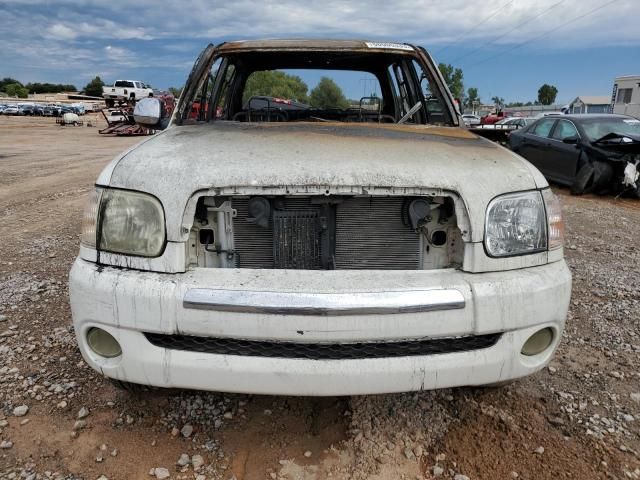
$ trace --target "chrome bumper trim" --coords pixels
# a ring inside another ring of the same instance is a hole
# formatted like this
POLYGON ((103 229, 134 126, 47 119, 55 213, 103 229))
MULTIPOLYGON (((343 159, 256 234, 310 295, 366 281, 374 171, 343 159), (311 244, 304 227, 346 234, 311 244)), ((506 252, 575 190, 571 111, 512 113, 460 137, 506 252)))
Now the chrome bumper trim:
POLYGON ((339 293, 306 293, 208 289, 188 289, 183 300, 183 308, 233 312, 301 315, 319 315, 326 316, 411 313, 465 308, 465 299, 460 291, 453 289, 437 289, 401 291, 339 293))

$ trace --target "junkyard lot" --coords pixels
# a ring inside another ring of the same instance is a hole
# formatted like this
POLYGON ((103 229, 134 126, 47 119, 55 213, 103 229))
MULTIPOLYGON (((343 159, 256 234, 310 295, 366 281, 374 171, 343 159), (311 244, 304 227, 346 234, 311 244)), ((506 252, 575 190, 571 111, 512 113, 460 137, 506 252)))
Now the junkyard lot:
POLYGON ((67 273, 75 256, 84 199, 99 171, 114 155, 137 142, 139 138, 101 137, 96 128, 56 126, 52 119, 0 118, 0 315, 7 317, 0 325, 0 418, 8 420, 0 436, 14 446, 0 451, 0 479, 26 470, 42 473, 47 470, 76 478, 143 479, 153 467, 167 467, 173 477, 195 478, 193 468, 178 474, 175 464, 181 453, 202 455, 207 466, 200 471, 208 478, 290 478, 369 478, 377 472, 379 478, 430 477, 435 466, 476 479, 510 478, 514 471, 522 478, 640 478, 640 398, 640 335, 640 202, 596 197, 572 197, 560 189, 568 227, 567 254, 574 276, 574 291, 566 336, 550 369, 503 389, 462 389, 433 393, 350 398, 308 399, 171 392, 151 392, 137 398, 118 391, 83 365, 73 340, 66 288, 67 273), (86 426, 71 436, 77 413, 83 405, 90 410, 86 426), (172 434, 172 427, 180 428, 191 423, 195 432, 188 438, 172 434), (13 407, 25 404, 31 408, 25 417, 13 417, 13 407))

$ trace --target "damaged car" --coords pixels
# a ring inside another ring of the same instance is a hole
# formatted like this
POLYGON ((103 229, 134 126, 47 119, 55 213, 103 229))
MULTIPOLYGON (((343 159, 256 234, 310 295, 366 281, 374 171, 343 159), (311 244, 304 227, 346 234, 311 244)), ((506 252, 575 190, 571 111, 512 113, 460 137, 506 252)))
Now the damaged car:
POLYGON ((576 114, 559 117, 545 117, 526 128, 511 134, 509 138, 511 149, 524 157, 532 163, 550 180, 570 187, 573 194, 594 193, 610 193, 640 198, 640 120, 629 116, 609 114, 576 114))
POLYGON ((70 299, 76 338, 86 363, 128 390, 148 386, 266 394, 307 395, 343 395, 414 391, 458 386, 500 384, 533 374, 549 363, 562 337, 571 291, 571 277, 563 255, 564 227, 560 205, 542 174, 522 157, 467 130, 436 64, 424 48, 404 43, 327 40, 269 40, 229 42, 206 47, 197 60, 169 122, 158 97, 139 100, 134 113, 137 122, 152 128, 168 127, 115 158, 99 175, 83 217, 80 251, 70 273, 70 299), (257 72, 302 72, 316 78, 374 78, 379 95, 346 102, 338 96, 284 98, 286 106, 261 92, 257 101, 247 101, 247 85, 257 72))

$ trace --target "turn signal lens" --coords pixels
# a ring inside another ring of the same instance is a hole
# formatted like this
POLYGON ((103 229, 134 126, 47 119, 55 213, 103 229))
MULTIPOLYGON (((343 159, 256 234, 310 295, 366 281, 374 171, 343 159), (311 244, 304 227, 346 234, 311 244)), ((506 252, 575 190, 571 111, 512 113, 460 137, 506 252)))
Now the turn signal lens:
POLYGON ((89 195, 82 218, 81 237, 81 244, 91 248, 96 248, 96 235, 98 211, 102 194, 102 188, 95 188, 89 195))
POLYGON ((538 331, 528 338, 523 346, 521 352, 523 355, 530 356, 536 355, 543 352, 545 350, 552 344, 554 336, 553 330, 547 327, 538 331))
POLYGON ((557 196, 550 191, 550 188, 542 191, 544 201, 547 215, 548 229, 548 246, 549 250, 561 248, 564 244, 565 226, 562 215, 561 205, 557 196))
POLYGON ((87 333, 87 342, 90 348, 97 354, 106 358, 112 358, 120 356, 122 352, 120 345, 114 337, 106 331, 99 328, 93 327, 87 333))

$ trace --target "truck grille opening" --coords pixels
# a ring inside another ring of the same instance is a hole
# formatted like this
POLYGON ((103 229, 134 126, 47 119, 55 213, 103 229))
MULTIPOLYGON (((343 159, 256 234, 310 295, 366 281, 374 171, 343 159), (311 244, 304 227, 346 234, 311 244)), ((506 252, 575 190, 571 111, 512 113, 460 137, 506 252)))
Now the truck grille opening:
POLYGON ((189 258, 192 266, 267 269, 305 269, 309 270, 334 269, 409 270, 445 268, 460 265, 462 258, 462 239, 456 221, 452 198, 446 197, 353 196, 239 196, 235 197, 204 197, 199 200, 191 236, 189 258))
POLYGON ((501 337, 500 333, 482 335, 458 337, 386 342, 340 343, 305 343, 249 340, 150 333, 144 333, 147 340, 155 346, 168 349, 204 353, 258 357, 321 360, 339 360, 433 355, 478 350, 494 346, 501 337))

